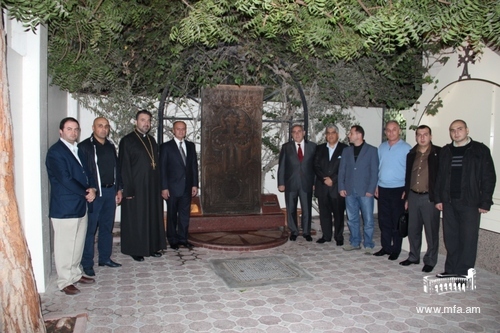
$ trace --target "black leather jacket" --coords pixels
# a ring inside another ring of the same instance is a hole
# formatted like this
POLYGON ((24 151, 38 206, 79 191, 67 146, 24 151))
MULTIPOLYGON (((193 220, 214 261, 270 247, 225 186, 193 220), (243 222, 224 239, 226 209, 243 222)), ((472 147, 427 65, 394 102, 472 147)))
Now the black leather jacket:
MULTIPOLYGON (((496 182, 496 175, 492 157, 489 148, 484 144, 471 140, 470 145, 466 150, 463 158, 461 182, 461 201, 467 206, 480 208, 489 211, 493 203, 492 198, 496 182)), ((452 144, 448 144, 442 148, 439 161, 439 170, 436 184, 435 199, 435 203, 451 202, 450 188, 452 155, 451 148, 452 144)))

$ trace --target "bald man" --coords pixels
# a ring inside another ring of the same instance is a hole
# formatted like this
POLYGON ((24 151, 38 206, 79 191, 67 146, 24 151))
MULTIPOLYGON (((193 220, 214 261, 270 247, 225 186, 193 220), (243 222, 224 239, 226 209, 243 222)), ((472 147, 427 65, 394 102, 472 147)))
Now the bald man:
POLYGON ((465 121, 458 119, 450 123, 449 132, 452 142, 442 148, 439 158, 439 169, 436 182, 435 195, 435 207, 443 212, 443 231, 444 241, 447 252, 445 267, 445 272, 438 274, 438 277, 449 275, 467 275, 469 268, 474 268, 476 259, 480 220, 481 215, 489 211, 493 203, 492 199, 496 181, 496 175, 492 157, 489 148, 482 143, 472 140, 469 136, 469 130, 465 121))
POLYGON ((112 232, 114 224, 116 205, 120 203, 122 198, 120 175, 118 168, 116 149, 114 145, 108 139, 110 128, 108 120, 103 117, 99 117, 94 120, 92 128, 93 132, 90 137, 79 144, 78 147, 85 155, 88 163, 88 167, 96 181, 98 190, 97 196, 89 210, 88 224, 82 260, 81 263, 84 273, 89 276, 94 276, 95 272, 93 268, 94 264, 94 254, 95 236, 98 231, 98 251, 99 257, 98 262, 99 266, 116 267, 120 267, 121 265, 111 260, 113 235, 112 232))

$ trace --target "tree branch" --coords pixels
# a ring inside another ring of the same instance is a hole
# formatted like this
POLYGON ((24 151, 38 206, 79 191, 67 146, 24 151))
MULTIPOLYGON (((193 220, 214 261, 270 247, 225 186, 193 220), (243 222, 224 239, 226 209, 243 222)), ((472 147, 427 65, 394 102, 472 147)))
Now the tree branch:
POLYGON ((192 7, 193 6, 189 4, 186 0, 182 0, 182 1, 185 5, 191 9, 195 9, 192 7))
POLYGON ((79 59, 82 52, 82 43, 83 45, 81 38, 80 32, 78 28, 78 24, 76 24, 75 27, 77 31, 79 38, 79 49, 78 53, 73 62, 74 65, 78 60, 79 59))
POLYGON ((97 11, 100 7, 104 1, 105 0, 100 0, 99 2, 92 13, 89 19, 89 21, 93 18, 97 11))
POLYGON ((359 5, 361 6, 366 13, 370 16, 372 16, 372 15, 369 10, 361 0, 358 0, 359 5))

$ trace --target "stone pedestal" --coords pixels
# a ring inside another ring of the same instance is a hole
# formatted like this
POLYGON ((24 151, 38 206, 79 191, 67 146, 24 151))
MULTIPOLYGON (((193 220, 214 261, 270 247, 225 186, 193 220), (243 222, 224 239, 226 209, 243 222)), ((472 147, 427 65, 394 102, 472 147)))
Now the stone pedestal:
POLYGON ((286 221, 283 213, 279 205, 277 196, 273 194, 263 194, 259 196, 262 203, 259 213, 251 214, 206 214, 203 210, 198 197, 193 198, 191 206, 191 213, 189 229, 189 233, 199 233, 229 231, 243 231, 278 228, 286 226, 286 221))

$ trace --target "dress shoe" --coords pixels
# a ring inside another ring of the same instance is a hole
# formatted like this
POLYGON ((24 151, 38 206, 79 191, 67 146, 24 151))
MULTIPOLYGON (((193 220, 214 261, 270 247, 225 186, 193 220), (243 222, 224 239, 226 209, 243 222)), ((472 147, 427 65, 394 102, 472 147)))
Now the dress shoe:
POLYGON ((304 237, 306 241, 311 242, 313 240, 311 236, 309 235, 308 235, 304 236, 304 237))
POLYGON ((104 262, 99 262, 98 266, 106 266, 114 268, 117 267, 121 267, 122 265, 111 260, 104 262))
POLYGON ((296 241, 297 237, 297 235, 292 235, 294 234, 290 235, 290 239, 289 237, 290 241, 296 241))
POLYGON ((440 273, 436 274, 436 277, 439 278, 443 278, 452 276, 453 275, 449 273, 445 271, 445 272, 440 273))
POLYGON ((131 258, 132 256, 133 260, 140 262, 144 261, 144 257, 142 256, 136 256, 132 255, 131 258))
POLYGON ((195 246, 191 243, 189 242, 182 242, 184 243, 179 243, 189 249, 191 249, 195 246))
POLYGON ((337 241, 336 244, 336 246, 343 246, 344 245, 344 241, 337 241))
POLYGON ((376 252, 372 255, 376 256, 379 256, 390 255, 390 253, 385 251, 383 248, 377 252, 376 252))
POLYGON ((332 242, 324 239, 325 238, 321 238, 317 240, 316 243, 322 244, 326 242, 332 242))
POLYGON ((69 285, 62 289, 61 292, 63 292, 67 295, 75 295, 81 292, 80 291, 80 290, 73 285, 69 285))
POLYGON ((434 267, 429 265, 424 265, 424 268, 423 266, 422 271, 427 273, 432 272, 432 271, 434 267))
POLYGON ((153 253, 150 255, 153 257, 161 257, 162 255, 162 253, 158 251, 153 253))
POLYGON ((84 276, 82 276, 77 282, 77 283, 86 284, 91 284, 95 283, 95 279, 86 277, 84 276))
POLYGON ((391 253, 389 256, 388 260, 397 260, 399 257, 399 253, 391 253))
POLYGON ((419 262, 413 262, 408 259, 405 260, 399 263, 400 265, 404 266, 408 266, 414 264, 419 264, 419 262))
POLYGON ((174 250, 178 250, 179 249, 179 245, 177 244, 172 244, 171 243, 170 248, 174 250))
POLYGON ((83 268, 83 271, 85 275, 90 276, 95 276, 95 272, 93 268, 91 267, 89 268, 83 268))

